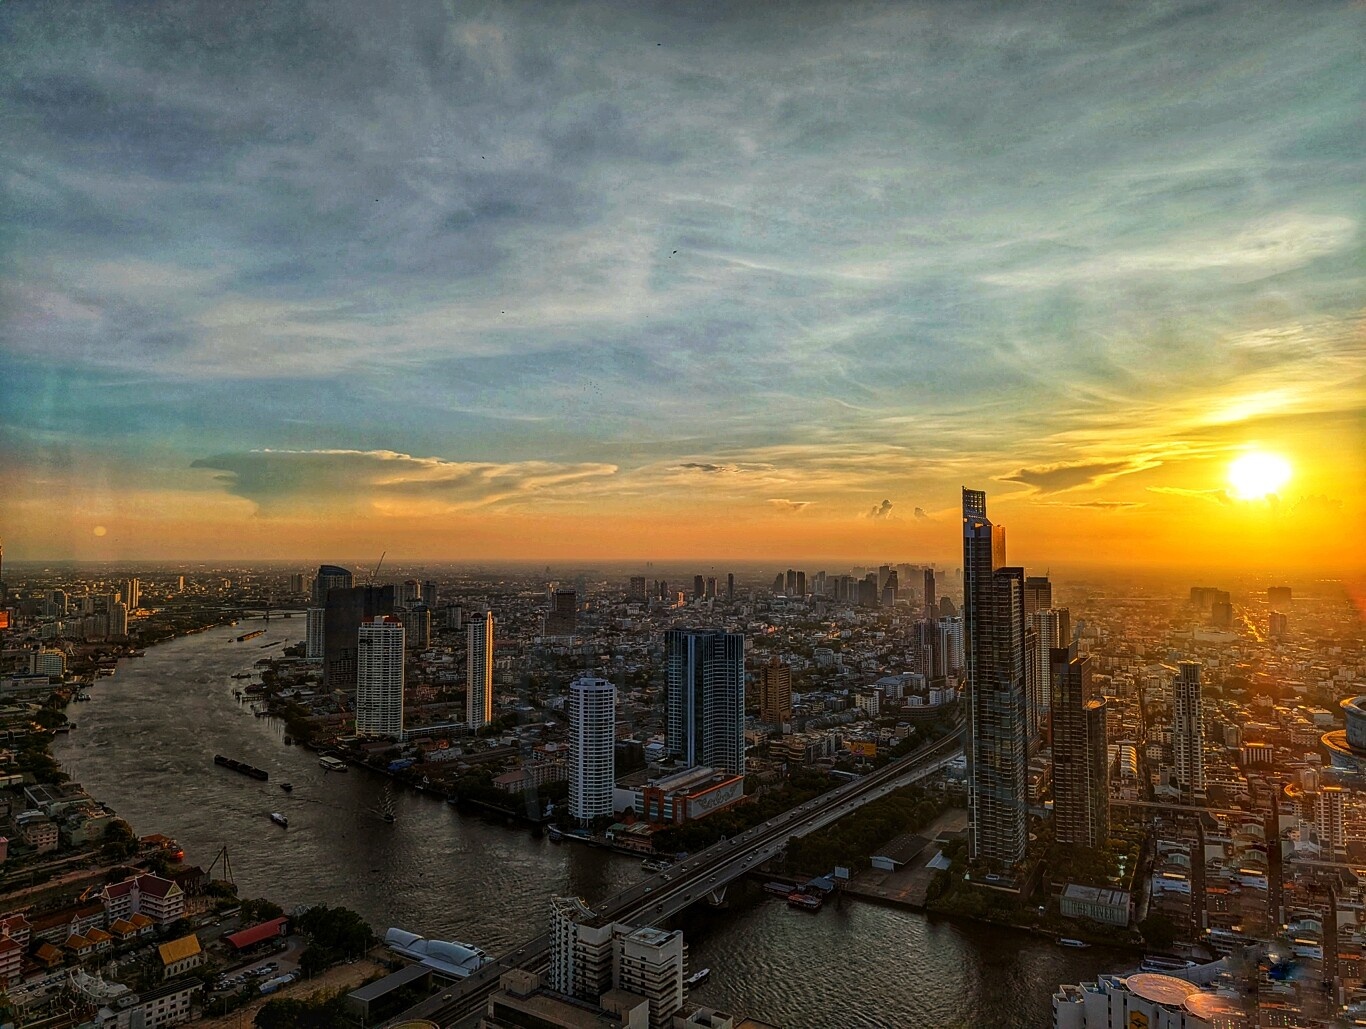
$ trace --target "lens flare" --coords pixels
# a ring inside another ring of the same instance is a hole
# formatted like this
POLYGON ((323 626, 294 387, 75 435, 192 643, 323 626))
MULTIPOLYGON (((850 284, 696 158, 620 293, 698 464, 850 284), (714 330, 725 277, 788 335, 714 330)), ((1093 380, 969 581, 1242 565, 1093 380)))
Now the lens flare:
POLYGON ((1235 496, 1242 500, 1258 500, 1277 493, 1292 477, 1291 463, 1279 455, 1262 452, 1250 452, 1242 455, 1231 463, 1228 470, 1228 479, 1235 496))

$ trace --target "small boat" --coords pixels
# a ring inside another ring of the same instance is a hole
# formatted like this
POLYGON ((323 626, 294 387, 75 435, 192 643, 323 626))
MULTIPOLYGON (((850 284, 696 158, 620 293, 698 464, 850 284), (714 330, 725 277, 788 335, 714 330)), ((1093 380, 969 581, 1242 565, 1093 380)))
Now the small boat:
POLYGON ((288 818, 284 814, 277 812, 272 812, 269 817, 274 823, 283 827, 288 827, 288 818))
POLYGON ((390 786, 386 784, 382 793, 379 808, 379 812, 383 820, 387 823, 393 823, 396 819, 392 790, 390 786))
POLYGON ((550 841, 555 842, 561 842, 564 836, 563 832, 558 827, 552 826, 547 830, 547 834, 550 841))
POLYGON ((345 772, 349 769, 345 762, 338 758, 330 755, 324 755, 319 760, 320 766, 329 771, 345 772))
POLYGON ((286 745, 293 745, 294 741, 292 736, 286 733, 283 737, 283 743, 286 745))
POLYGON ((286 792, 291 792, 293 788, 292 784, 288 782, 280 784, 281 789, 286 792))
POLYGON ((685 983, 690 986, 697 985, 705 981, 710 975, 712 971, 708 968, 703 968, 686 979, 685 983))
POLYGON ((800 910, 819 911, 824 902, 823 898, 817 895, 798 892, 792 892, 787 898, 789 906, 800 910))
POLYGON ((642 869, 654 872, 666 871, 671 867, 671 863, 663 860, 654 860, 647 858, 642 860, 641 865, 642 869))
POLYGON ((1072 948, 1083 949, 1089 948, 1091 945, 1083 941, 1072 938, 1059 938, 1057 941, 1060 946, 1072 948))

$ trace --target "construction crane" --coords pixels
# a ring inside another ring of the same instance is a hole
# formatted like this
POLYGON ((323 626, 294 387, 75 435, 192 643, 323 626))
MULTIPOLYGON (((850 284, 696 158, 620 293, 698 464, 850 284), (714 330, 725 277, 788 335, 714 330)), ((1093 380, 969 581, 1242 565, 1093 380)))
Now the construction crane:
POLYGON ((370 576, 369 575, 368 585, 373 585, 377 576, 384 559, 387 554, 387 550, 382 552, 381 556, 370 576))

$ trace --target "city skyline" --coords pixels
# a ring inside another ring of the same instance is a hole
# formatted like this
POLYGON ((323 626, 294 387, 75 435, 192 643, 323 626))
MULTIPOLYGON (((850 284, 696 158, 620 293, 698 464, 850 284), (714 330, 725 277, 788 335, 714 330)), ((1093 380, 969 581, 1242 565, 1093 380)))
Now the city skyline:
POLYGON ((385 552, 416 560, 847 560, 895 553, 955 566, 959 487, 974 482, 1021 541, 1023 565, 1233 568, 1255 553, 1264 567, 1360 572, 1363 468, 1358 72, 1361 8, 1348 5, 1194 4, 1065 10, 1033 5, 846 5, 724 15, 590 5, 496 5, 460 14, 434 3, 403 3, 377 32, 369 7, 337 5, 325 17, 296 10, 150 4, 135 21, 101 9, 6 4, 4 211, 0 216, 0 517, 13 560, 334 559, 385 552))

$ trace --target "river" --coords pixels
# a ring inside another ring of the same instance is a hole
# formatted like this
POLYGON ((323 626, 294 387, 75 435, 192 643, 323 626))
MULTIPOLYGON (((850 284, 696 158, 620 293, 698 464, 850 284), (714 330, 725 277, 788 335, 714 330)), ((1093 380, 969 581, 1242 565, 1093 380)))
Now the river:
MULTIPOLYGON (((258 619, 173 640, 121 662, 115 675, 97 680, 90 701, 68 709, 78 728, 55 743, 54 756, 96 797, 114 807, 141 834, 160 832, 179 840, 191 862, 206 866, 226 846, 242 897, 267 896, 287 906, 320 902, 354 908, 381 932, 394 925, 436 938, 463 940, 495 953, 545 928, 551 894, 574 894, 594 902, 641 877, 636 859, 533 836, 529 831, 463 815, 435 798, 403 790, 395 797, 397 821, 387 826, 376 813, 383 780, 366 772, 327 773, 311 751, 283 745, 283 726, 233 698, 243 681, 230 678, 304 633, 304 619, 275 617, 266 628, 258 619), (271 782, 261 783, 211 763, 217 752, 269 770, 271 782), (237 644, 235 636, 264 626, 265 635, 237 644), (268 820, 274 810, 288 815, 287 830, 268 820)), ((710 981, 692 990, 693 1001, 797 1029, 888 1027, 1042 1027, 1051 1025, 1050 995, 1059 983, 1079 981, 1126 967, 1123 953, 1062 949, 1032 936, 846 900, 813 914, 792 910, 749 885, 731 889, 725 911, 694 907, 678 918, 689 946, 691 968, 711 967, 710 981)))

